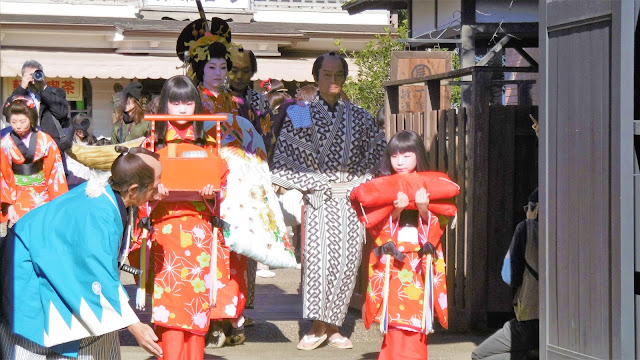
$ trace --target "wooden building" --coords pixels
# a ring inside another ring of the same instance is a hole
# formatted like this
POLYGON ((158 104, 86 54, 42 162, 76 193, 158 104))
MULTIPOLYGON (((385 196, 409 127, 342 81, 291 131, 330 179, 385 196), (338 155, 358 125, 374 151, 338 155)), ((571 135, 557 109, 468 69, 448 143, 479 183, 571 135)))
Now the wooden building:
POLYGON ((541 359, 628 359, 639 358, 638 278, 640 267, 640 174, 633 144, 634 124, 638 135, 640 89, 632 74, 638 67, 638 34, 637 25, 639 2, 631 0, 593 0, 582 2, 545 0, 540 2, 540 114, 542 126, 540 134, 540 198, 541 202, 540 251, 540 329, 541 359))

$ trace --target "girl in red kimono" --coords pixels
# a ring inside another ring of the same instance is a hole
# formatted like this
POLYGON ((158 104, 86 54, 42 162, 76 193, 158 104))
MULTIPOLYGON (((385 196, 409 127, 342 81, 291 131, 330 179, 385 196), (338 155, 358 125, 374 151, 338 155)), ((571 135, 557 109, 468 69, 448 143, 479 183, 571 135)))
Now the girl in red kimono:
POLYGON ((67 192, 68 188, 63 166, 61 155, 55 142, 48 134, 35 128, 37 117, 36 107, 32 99, 19 95, 11 98, 5 105, 4 114, 12 127, 12 131, 0 140, 0 147, 13 172, 13 182, 9 184, 13 198, 13 208, 18 218, 22 216, 29 211, 67 192))
MULTIPOLYGON (((221 138, 227 140, 226 147, 232 146, 243 149, 243 132, 236 117, 240 116, 250 121, 253 128, 249 131, 264 137, 271 133, 271 122, 269 114, 257 115, 250 105, 239 98, 232 96, 224 87, 228 72, 233 67, 228 49, 232 45, 230 28, 227 23, 219 18, 212 18, 211 33, 205 33, 201 26, 201 19, 189 24, 180 35, 177 46, 179 57, 184 61, 184 51, 188 51, 191 76, 198 85, 204 112, 212 114, 227 113, 233 115, 234 121, 221 123, 221 138)), ((241 314, 246 306, 249 280, 248 267, 248 259, 244 256, 233 252, 223 243, 218 249, 218 286, 216 306, 211 309, 212 326, 207 341, 214 347, 220 347, 224 345, 237 345, 245 342, 244 327, 245 317, 241 314)), ((255 280, 255 262, 253 262, 252 275, 255 280)), ((266 159, 267 153, 256 154, 266 159)))
MULTIPOLYGON (((172 360, 204 359, 204 337, 208 330, 212 304, 211 287, 217 276, 216 271, 210 267, 213 249, 221 238, 214 239, 211 221, 212 213, 205 201, 217 197, 212 185, 206 185, 200 193, 204 201, 180 202, 160 201, 151 208, 150 217, 152 227, 151 270, 153 274, 153 304, 152 317, 163 353, 163 359, 172 360)), ((184 76, 176 76, 166 81, 161 92, 159 113, 173 115, 192 115, 203 111, 198 91, 190 79, 184 76)), ((155 139, 147 138, 142 146, 149 147, 154 140, 156 151, 171 143, 194 143, 206 149, 215 146, 215 139, 205 134, 202 122, 177 121, 177 122, 157 122, 155 139)), ((170 192, 161 184, 158 189, 161 195, 166 196, 170 192)))
MULTIPOLYGON (((368 229, 376 241, 369 260, 369 283, 365 307, 365 324, 368 329, 373 321, 381 324, 381 328, 385 334, 379 359, 427 359, 427 334, 433 331, 431 324, 433 306, 443 327, 448 326, 444 259, 440 239, 442 232, 438 218, 428 209, 429 195, 423 186, 414 194, 406 194, 399 191, 393 204, 394 208, 389 218, 368 229), (429 276, 433 276, 433 305, 429 304, 428 296, 425 296, 425 283, 430 284, 429 276), (415 200, 416 210, 406 209, 410 199, 415 200), (435 259, 430 268, 429 254, 435 259), (385 276, 388 276, 388 288, 385 288, 385 276), (386 269, 387 261, 391 263, 387 273, 386 269)), ((399 131, 389 142, 379 171, 384 175, 413 173, 428 170, 428 163, 422 138, 413 131, 399 131)))

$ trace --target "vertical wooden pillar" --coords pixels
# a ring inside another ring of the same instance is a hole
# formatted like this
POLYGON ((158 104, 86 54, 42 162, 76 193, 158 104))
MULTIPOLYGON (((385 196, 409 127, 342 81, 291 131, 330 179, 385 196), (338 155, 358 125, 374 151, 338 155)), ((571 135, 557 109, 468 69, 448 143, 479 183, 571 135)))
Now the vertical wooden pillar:
POLYGON ((468 151, 469 161, 469 196, 470 202, 467 217, 469 226, 467 240, 468 244, 466 282, 465 295, 470 324, 474 327, 481 328, 486 327, 487 276, 487 220, 488 198, 488 165, 489 123, 490 79, 491 73, 474 70, 472 76, 472 97, 469 120, 469 147, 468 151))
POLYGON ((440 80, 431 80, 425 82, 424 86, 425 102, 425 124, 424 135, 425 145, 427 152, 435 150, 431 148, 437 134, 437 115, 434 111, 440 110, 440 96, 441 92, 440 85, 440 80))
POLYGON ((385 114, 386 120, 385 131, 387 142, 396 131, 397 123, 397 115, 399 112, 399 86, 386 86, 385 89, 385 114), (393 118, 392 114, 395 114, 395 118, 393 118))

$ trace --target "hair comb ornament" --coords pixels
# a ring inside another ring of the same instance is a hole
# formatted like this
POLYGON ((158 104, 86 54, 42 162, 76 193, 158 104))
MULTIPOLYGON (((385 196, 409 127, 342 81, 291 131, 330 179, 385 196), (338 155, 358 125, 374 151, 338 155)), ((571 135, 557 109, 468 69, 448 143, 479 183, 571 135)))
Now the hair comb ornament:
POLYGON ((265 88, 267 93, 268 92, 271 91, 272 86, 271 82, 271 78, 265 80, 260 83, 260 87, 263 88, 265 88), (265 86, 266 84, 266 88, 265 86))
POLYGON ((33 100, 31 98, 19 95, 15 96, 10 99, 5 104, 5 108, 9 106, 10 106, 11 103, 16 102, 23 102, 30 108, 35 108, 35 104, 33 100))

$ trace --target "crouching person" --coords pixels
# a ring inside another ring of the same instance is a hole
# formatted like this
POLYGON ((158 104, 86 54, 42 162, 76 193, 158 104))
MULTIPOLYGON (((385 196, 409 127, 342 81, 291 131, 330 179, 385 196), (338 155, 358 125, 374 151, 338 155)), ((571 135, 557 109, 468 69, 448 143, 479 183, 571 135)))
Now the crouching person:
POLYGON ((140 148, 115 147, 120 154, 111 167, 112 176, 107 180, 92 179, 61 196, 29 212, 16 223, 0 246, 0 359, 59 359, 68 356, 84 359, 120 359, 120 349, 117 331, 126 327, 146 351, 155 356, 162 356, 162 349, 156 344, 157 338, 152 328, 140 322, 128 302, 128 298, 119 279, 118 255, 127 226, 127 208, 141 204, 157 197, 161 168, 157 155, 140 148))

